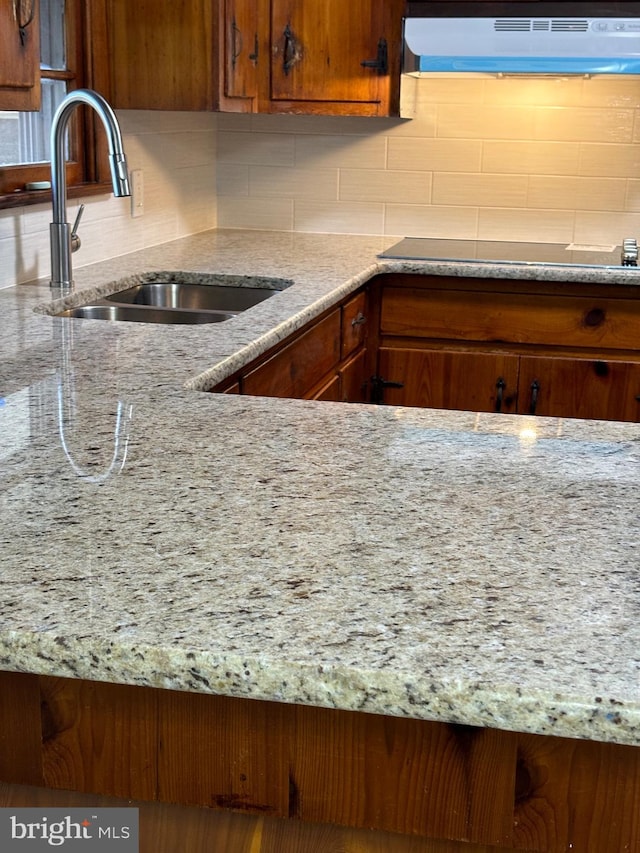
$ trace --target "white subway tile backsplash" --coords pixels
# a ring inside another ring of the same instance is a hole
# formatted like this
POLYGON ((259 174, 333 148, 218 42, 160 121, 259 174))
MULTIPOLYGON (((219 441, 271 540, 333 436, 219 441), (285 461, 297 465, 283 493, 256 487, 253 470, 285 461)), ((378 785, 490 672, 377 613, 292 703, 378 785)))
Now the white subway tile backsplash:
POLYGON ((236 132, 219 132, 217 142, 217 160, 221 167, 227 163, 254 165, 289 166, 294 165, 294 137, 284 134, 236 132))
POLYGON ((386 209, 384 233, 392 235, 405 236, 423 236, 441 238, 476 239, 478 235, 478 209, 470 207, 454 207, 423 205, 387 204, 386 209))
POLYGON ((605 178, 582 178, 555 176, 530 176, 529 181, 529 189, 525 206, 532 208, 586 210, 623 211, 625 206, 626 183, 625 179, 605 178))
POLYGON ((336 169, 318 168, 296 168, 257 166, 251 166, 249 170, 249 195, 260 197, 267 197, 271 196, 295 199, 324 200, 337 200, 338 195, 338 175, 336 169))
POLYGON ((558 243, 568 243, 574 240, 574 214, 570 211, 538 211, 523 209, 502 209, 482 208, 479 212, 478 232, 477 237, 482 240, 509 240, 529 242, 558 243))
POLYGON ((431 202, 432 174, 429 172, 354 169, 339 169, 339 200, 344 201, 423 204, 431 202))
POLYGON ((295 140, 295 167, 312 168, 340 168, 353 167, 379 169, 384 168, 386 163, 386 137, 382 135, 360 136, 348 135, 296 135, 295 140))
POLYGON ((383 234, 384 218, 384 205, 372 203, 303 201, 294 202, 294 231, 324 233, 377 234, 383 234))
POLYGON ((634 144, 590 144, 584 143, 579 146, 578 173, 581 175, 595 177, 618 177, 629 178, 640 177, 640 145, 634 144))
POLYGON ((580 148, 579 143, 559 142, 539 142, 515 140, 487 140, 482 143, 482 171, 495 174, 536 175, 568 175, 577 174, 580 148))
POLYGON ((516 175, 444 173, 436 173, 433 179, 432 201, 436 205, 462 205, 480 207, 496 206, 513 207, 521 207, 526 205, 528 180, 526 176, 516 175))
POLYGON ((224 228, 239 228, 290 231, 294 230, 293 207, 294 203, 292 199, 241 197, 219 197, 217 207, 217 218, 218 226, 224 228))
POLYGON ((634 114, 633 109, 579 108, 550 107, 537 109, 533 112, 534 122, 532 138, 538 140, 559 141, 629 143, 633 140, 634 114))

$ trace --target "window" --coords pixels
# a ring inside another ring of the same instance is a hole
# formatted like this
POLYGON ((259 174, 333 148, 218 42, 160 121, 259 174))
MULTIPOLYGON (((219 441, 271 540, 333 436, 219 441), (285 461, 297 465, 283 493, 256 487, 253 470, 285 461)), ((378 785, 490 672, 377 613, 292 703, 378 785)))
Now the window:
MULTIPOLYGON (((40 58, 41 108, 39 112, 0 112, 0 208, 42 201, 45 194, 25 191, 26 184, 36 181, 50 181, 49 148, 50 129, 55 110, 68 91, 91 84, 86 73, 89 63, 84 53, 84 43, 90 41, 82 36, 89 31, 89 4, 78 0, 40 0, 40 58)), ((72 196, 74 187, 81 185, 86 193, 88 183, 100 180, 95 164, 97 158, 88 156, 88 145, 93 137, 93 118, 81 110, 76 110, 69 124, 69 139, 67 155, 67 183, 72 196)))

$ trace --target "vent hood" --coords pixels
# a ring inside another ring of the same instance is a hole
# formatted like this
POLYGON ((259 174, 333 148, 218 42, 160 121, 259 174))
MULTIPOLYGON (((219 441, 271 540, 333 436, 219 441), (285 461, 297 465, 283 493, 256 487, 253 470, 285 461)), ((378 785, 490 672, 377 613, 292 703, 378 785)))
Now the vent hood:
POLYGON ((496 17, 414 17, 405 19, 405 72, 484 72, 496 74, 640 74, 640 17, 522 16, 496 17))

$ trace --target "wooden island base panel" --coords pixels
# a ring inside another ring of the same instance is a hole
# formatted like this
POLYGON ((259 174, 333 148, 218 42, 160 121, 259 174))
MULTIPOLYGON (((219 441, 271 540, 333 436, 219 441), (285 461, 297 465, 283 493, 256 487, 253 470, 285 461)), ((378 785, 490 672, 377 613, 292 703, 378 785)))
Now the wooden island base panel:
POLYGON ((569 850, 605 853, 640 850, 640 751, 636 747, 262 701, 7 672, 0 673, 0 772, 2 804, 73 805, 88 801, 103 804, 102 797, 141 802, 141 824, 147 837, 140 850, 169 851, 170 834, 183 825, 194 839, 181 850, 270 851, 388 851, 392 853, 458 853, 462 851, 516 850, 558 853, 569 850), (225 838, 223 847, 210 845, 225 838))
POLYGON ((127 800, 88 794, 0 783, 0 807, 41 807, 45 808, 102 807, 136 807, 139 811, 139 853, 494 853, 504 848, 451 841, 426 839, 373 830, 356 829, 331 825, 244 814, 240 812, 127 800))

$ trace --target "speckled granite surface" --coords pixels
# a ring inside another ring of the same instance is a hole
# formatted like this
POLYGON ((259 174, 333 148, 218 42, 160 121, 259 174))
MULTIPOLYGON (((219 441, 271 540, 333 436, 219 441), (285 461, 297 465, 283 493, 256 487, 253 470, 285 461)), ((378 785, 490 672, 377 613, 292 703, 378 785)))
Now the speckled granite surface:
POLYGON ((639 510, 640 425, 417 410, 211 395, 195 392, 268 347, 379 270, 629 282, 635 288, 638 273, 376 261, 389 239, 215 231, 75 272, 79 292, 106 292, 114 281, 161 269, 281 277, 293 285, 228 323, 190 328, 58 319, 32 310, 50 301, 49 287, 34 284, 0 292, 0 412, 1 505, 0 668, 269 699, 636 744, 640 743, 640 524, 639 510))

